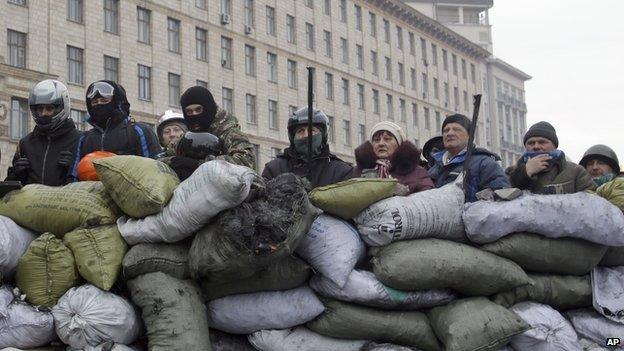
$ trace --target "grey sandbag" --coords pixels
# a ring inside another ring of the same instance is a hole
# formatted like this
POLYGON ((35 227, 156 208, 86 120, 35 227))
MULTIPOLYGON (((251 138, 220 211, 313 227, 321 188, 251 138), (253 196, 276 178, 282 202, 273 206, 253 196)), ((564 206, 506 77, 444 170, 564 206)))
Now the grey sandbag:
POLYGON ((250 293, 262 291, 276 291, 293 289, 302 285, 307 281, 311 274, 311 269, 304 261, 292 256, 288 256, 283 259, 274 263, 263 269, 256 272, 251 276, 238 280, 230 281, 217 284, 212 284, 208 281, 199 281, 205 300, 210 301, 229 295, 250 293))
POLYGON ((492 301, 506 307, 510 307, 518 302, 527 301, 532 301, 541 303, 552 306, 558 310, 564 310, 573 308, 590 307, 592 304, 592 290, 589 276, 570 276, 548 275, 528 275, 534 284, 516 288, 511 291, 500 293, 491 297, 492 301))
MULTIPOLYGON (((580 309, 567 312, 567 316, 579 336, 591 340, 602 347, 606 347, 607 341, 610 338, 619 338, 620 340, 624 339, 624 324, 618 323, 608 319, 593 310, 587 309, 580 309)), ((608 349, 624 350, 622 346, 615 348, 611 345, 608 349)))
POLYGON ((557 311, 550 306, 533 302, 520 302, 509 309, 516 314, 532 327, 528 330, 511 338, 511 345, 515 351, 582 351, 577 334, 570 323, 557 311))
POLYGON ((488 296, 498 292, 507 291, 519 286, 529 284, 530 280, 524 271, 516 264, 509 260, 468 245, 439 239, 423 239, 393 243, 380 249, 371 260, 376 277, 384 284, 394 288, 407 291, 449 288, 466 295, 475 296, 488 296))
POLYGON ((321 275, 315 275, 310 281, 310 286, 317 292, 326 297, 342 301, 348 302, 385 309, 395 309, 412 310, 423 309, 445 304, 457 298, 456 294, 448 289, 436 289, 420 291, 402 291, 384 285, 377 279, 373 273, 356 269, 352 271, 344 287, 340 288, 332 282, 321 275))
POLYGON ((527 330, 531 327, 519 317, 507 309, 490 301, 484 297, 473 297, 455 301, 445 306, 436 307, 427 312, 434 332, 443 343, 446 351, 456 351, 497 350, 508 343, 511 337, 527 330))
POLYGON ((205 306, 202 301, 200 291, 192 281, 176 279, 161 272, 155 272, 142 275, 128 282, 132 300, 142 311, 142 315, 147 331, 149 350, 154 351, 211 351, 208 329, 208 324, 205 306))
POLYGON ((19 260, 26 251, 32 241, 36 239, 36 233, 17 225, 10 217, 0 216, 0 282, 13 280, 13 278, 17 269, 19 260))
POLYGON ((584 192, 560 195, 536 195, 525 192, 522 196, 514 200, 501 202, 481 201, 466 204, 463 217, 467 235, 471 241, 481 244, 495 241, 508 234, 516 232, 529 232, 538 233, 551 238, 571 237, 590 241, 598 244, 612 246, 624 246, 624 217, 620 209, 602 197, 584 192))
POLYGON ((311 331, 304 327, 298 327, 293 329, 273 330, 261 330, 248 336, 250 342, 257 350, 264 351, 360 351, 367 342, 366 340, 354 340, 340 339, 324 336, 311 331))
POLYGON ((595 310, 607 318, 619 323, 624 323, 624 266, 618 267, 597 267, 591 272, 591 277, 593 304, 595 310))
POLYGON ((324 300, 325 312, 314 320, 306 324, 309 329, 317 333, 331 337, 347 339, 368 339, 379 342, 385 342, 403 345, 415 346, 427 351, 441 350, 442 347, 432 330, 427 317, 424 313, 415 311, 391 311, 379 310, 368 307, 359 306, 334 300, 324 300))
POLYGON ((616 266, 624 266, 624 247, 609 247, 606 252, 602 259, 597 266, 605 266, 609 267, 616 266))
POLYGON ((257 351, 249 342, 247 337, 242 335, 236 335, 225 333, 215 329, 210 329, 210 338, 212 351, 257 351))
POLYGON ((370 342, 364 345, 360 351, 420 351, 420 349, 413 347, 411 347, 385 343, 381 344, 373 342, 370 342))
POLYGON ((133 279, 144 274, 154 272, 162 272, 172 277, 180 279, 190 279, 190 274, 188 264, 188 256, 189 246, 183 243, 168 244, 164 243, 142 243, 131 247, 124 257, 123 262, 123 274, 126 280, 133 279))
POLYGON ((606 252, 608 247, 579 239, 565 238, 553 239, 531 233, 514 233, 481 247, 481 249, 512 260, 527 271, 569 275, 586 275, 596 266, 606 252))

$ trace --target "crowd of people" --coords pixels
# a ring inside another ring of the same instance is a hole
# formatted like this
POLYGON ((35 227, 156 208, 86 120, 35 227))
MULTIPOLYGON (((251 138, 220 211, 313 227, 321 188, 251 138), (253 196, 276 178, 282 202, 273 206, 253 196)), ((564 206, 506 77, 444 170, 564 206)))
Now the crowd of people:
MULTIPOLYGON (((19 181, 23 184, 40 183, 54 187, 78 180, 76 168, 81 158, 94 151, 108 151, 118 155, 135 155, 159 159, 170 166, 182 180, 187 179, 202 162, 218 159, 249 167, 253 166, 253 147, 241 129, 235 116, 218 106, 209 90, 198 85, 187 89, 180 98, 181 110, 168 110, 161 116, 155 131, 147 125, 133 120, 124 88, 115 82, 104 80, 93 82, 87 89, 85 96, 91 130, 79 132, 70 117, 70 99, 67 87, 59 81, 49 79, 36 84, 30 93, 28 103, 36 125, 33 131, 20 140, 6 179, 19 181)), ((463 114, 448 115, 442 124, 441 137, 432 138, 425 144, 422 152, 409 140, 401 126, 389 121, 382 121, 372 127, 367 141, 355 149, 355 168, 331 153, 328 141, 329 118, 322 111, 315 108, 312 114, 312 135, 308 134, 308 108, 300 108, 289 118, 287 127, 290 146, 266 165, 261 175, 267 180, 288 172, 307 178, 313 187, 329 185, 355 177, 394 178, 398 180, 397 195, 406 195, 442 186, 452 182, 462 173, 467 156, 471 121, 463 114), (310 138, 312 147, 309 155, 308 143, 310 138)), ((482 148, 474 148, 467 165, 470 176, 467 192, 469 201, 476 201, 478 191, 513 187, 539 194, 566 194, 584 191, 596 191, 624 210, 624 177, 620 172, 619 161, 614 151, 606 145, 595 145, 589 148, 578 164, 572 163, 558 147, 557 131, 550 123, 543 121, 532 125, 523 137, 525 152, 515 165, 503 171, 497 154, 482 148)))

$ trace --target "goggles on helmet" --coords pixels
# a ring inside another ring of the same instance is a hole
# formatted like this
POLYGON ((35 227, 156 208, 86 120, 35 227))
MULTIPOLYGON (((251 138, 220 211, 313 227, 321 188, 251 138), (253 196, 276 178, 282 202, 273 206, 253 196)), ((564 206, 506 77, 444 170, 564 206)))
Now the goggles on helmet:
POLYGON ((87 93, 87 97, 88 99, 92 99, 98 95, 99 95, 104 98, 108 99, 112 99, 114 94, 114 87, 108 83, 104 82, 97 82, 92 85, 90 89, 87 93))

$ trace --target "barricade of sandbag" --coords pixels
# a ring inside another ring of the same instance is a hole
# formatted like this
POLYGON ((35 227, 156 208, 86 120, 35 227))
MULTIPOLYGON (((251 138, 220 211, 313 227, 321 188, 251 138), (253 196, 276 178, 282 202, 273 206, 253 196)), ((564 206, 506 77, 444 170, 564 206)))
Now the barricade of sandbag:
POLYGON ((188 266, 188 253, 190 246, 183 243, 168 244, 160 243, 143 243, 131 247, 123 258, 123 275, 126 280, 133 279, 144 274, 156 272, 161 272, 178 279, 190 279, 190 272, 188 266))
POLYGON ((360 351, 368 342, 365 340, 351 340, 332 338, 315 333, 304 327, 297 327, 292 329, 272 330, 260 330, 249 335, 249 341, 257 350, 264 351, 356 351, 360 351))
POLYGON ((592 295, 594 309, 607 318, 616 322, 624 324, 624 267, 597 267, 591 273, 592 295))
POLYGON ((210 329, 209 334, 210 335, 211 349, 213 351, 257 351, 255 347, 250 343, 246 335, 236 335, 225 333, 215 329, 210 329))
POLYGON ((516 314, 532 328, 511 338, 511 345, 515 351, 558 351, 562 350, 571 351, 581 351, 583 350, 579 342, 577 334, 570 323, 557 311, 550 306, 532 302, 520 302, 509 309, 516 314))
MULTIPOLYGON (((600 346, 605 347, 609 339, 618 338, 621 340, 624 338, 624 324, 612 321, 601 315, 594 310, 586 309, 578 309, 565 313, 579 336, 590 340, 600 346)), ((622 350, 624 347, 617 345, 613 345, 608 348, 611 349, 622 350)))
POLYGON ((624 266, 624 247, 609 247, 606 252, 602 259, 597 266, 604 266, 608 267, 619 266, 624 266))
POLYGON ((12 280, 16 272, 19 260, 26 251, 30 244, 36 237, 35 233, 19 226, 15 222, 9 218, 4 216, 0 216, 0 282, 12 280))

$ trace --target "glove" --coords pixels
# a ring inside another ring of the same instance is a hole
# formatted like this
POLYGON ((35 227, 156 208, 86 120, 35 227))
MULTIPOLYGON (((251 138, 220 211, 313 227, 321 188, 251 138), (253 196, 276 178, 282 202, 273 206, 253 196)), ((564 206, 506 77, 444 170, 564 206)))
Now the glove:
POLYGON ((13 166, 13 170, 16 175, 21 176, 25 176, 30 169, 31 167, 30 163, 28 159, 24 157, 22 157, 17 160, 13 166))
POLYGON ((70 151, 61 151, 59 154, 59 158, 57 164, 59 166, 64 168, 68 168, 71 166, 73 157, 73 153, 70 151))
POLYGON ((218 155, 221 145, 218 137, 210 133, 202 133, 186 132, 178 142, 176 150, 178 155, 189 157, 196 159, 206 159, 207 156, 212 155, 218 155))
POLYGON ((176 173, 181 181, 186 179, 198 168, 200 164, 199 160, 187 157, 181 156, 176 156, 171 159, 170 166, 176 173))
POLYGON ((410 192, 409 187, 400 183, 397 183, 394 190, 393 195, 398 196, 406 196, 410 194, 410 192))

